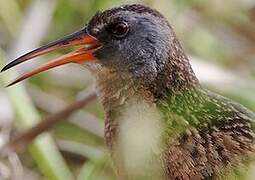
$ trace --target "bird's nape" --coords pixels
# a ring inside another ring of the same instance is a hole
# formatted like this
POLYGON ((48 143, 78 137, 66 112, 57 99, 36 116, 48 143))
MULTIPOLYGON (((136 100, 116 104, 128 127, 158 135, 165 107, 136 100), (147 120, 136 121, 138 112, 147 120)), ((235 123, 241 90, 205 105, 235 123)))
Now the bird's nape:
POLYGON ((88 61, 91 61, 96 58, 94 58, 93 53, 96 49, 100 47, 100 43, 99 42, 96 38, 92 36, 87 33, 87 29, 85 26, 85 28, 61 39, 50 43, 46 45, 36 49, 22 56, 21 56, 8 64, 1 70, 1 72, 5 71, 19 64, 24 62, 41 55, 54 51, 65 48, 82 45, 85 46, 75 51, 60 57, 40 66, 37 68, 29 72, 22 75, 6 86, 8 87, 34 75, 52 68, 62 65, 70 63, 76 63, 81 64, 88 61))

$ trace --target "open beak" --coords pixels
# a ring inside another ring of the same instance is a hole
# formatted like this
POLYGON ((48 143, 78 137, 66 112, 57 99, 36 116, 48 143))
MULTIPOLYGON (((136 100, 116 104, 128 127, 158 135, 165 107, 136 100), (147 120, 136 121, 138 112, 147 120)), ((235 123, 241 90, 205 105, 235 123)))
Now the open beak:
POLYGON ((5 66, 1 71, 2 72, 7 70, 19 64, 24 62, 41 55, 57 50, 64 48, 76 46, 80 45, 84 45, 85 46, 75 51, 60 57, 40 66, 37 68, 29 72, 22 75, 9 84, 7 87, 15 84, 21 81, 34 75, 52 68, 69 63, 76 63, 81 64, 85 62, 92 61, 95 59, 93 55, 93 53, 96 49, 100 47, 100 43, 99 42, 96 38, 92 36, 87 33, 87 29, 86 27, 81 30, 74 33, 54 42, 52 42, 46 45, 32 51, 16 59, 5 66))

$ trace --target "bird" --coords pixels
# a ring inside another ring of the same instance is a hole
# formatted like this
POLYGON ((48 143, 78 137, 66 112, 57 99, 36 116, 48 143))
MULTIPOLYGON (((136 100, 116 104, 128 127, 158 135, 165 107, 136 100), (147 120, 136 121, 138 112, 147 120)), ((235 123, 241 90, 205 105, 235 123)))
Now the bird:
POLYGON ((158 179, 181 180, 218 179, 252 179, 251 175, 254 167, 254 123, 255 117, 254 112, 227 98, 212 92, 202 86, 194 73, 189 60, 176 36, 175 32, 166 18, 158 11, 147 6, 139 4, 128 4, 96 13, 82 29, 30 52, 16 59, 5 66, 1 71, 5 71, 19 64, 41 55, 64 48, 76 46, 82 46, 76 50, 40 66, 36 69, 22 75, 7 86, 13 85, 31 76, 58 66, 70 63, 81 64, 95 76, 98 96, 103 106, 105 115, 105 141, 111 155, 118 179, 158 179))

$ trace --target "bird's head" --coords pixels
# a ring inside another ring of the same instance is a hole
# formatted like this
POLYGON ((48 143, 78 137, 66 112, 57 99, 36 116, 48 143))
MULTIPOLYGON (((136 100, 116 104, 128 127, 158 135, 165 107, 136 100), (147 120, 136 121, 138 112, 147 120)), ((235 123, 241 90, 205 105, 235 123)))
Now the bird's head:
POLYGON ((120 7, 96 14, 89 23, 88 28, 89 34, 97 38, 102 46, 94 52, 94 55, 99 62, 104 66, 121 73, 130 73, 137 76, 141 76, 145 73, 155 73, 160 63, 159 61, 164 59, 169 51, 170 45, 170 37, 171 30, 165 18, 158 12, 147 7, 139 5, 130 5, 128 6, 120 7))
POLYGON ((111 9, 96 14, 83 29, 54 42, 48 44, 32 51, 18 58, 7 65, 1 70, 4 71, 16 65, 38 56, 44 54, 63 48, 75 46, 83 46, 79 49, 47 63, 30 72, 24 74, 11 83, 10 85, 14 84, 33 75, 57 66, 69 63, 89 64, 93 66, 95 64, 110 69, 119 73, 127 73, 138 77, 145 76, 156 76, 160 70, 161 72, 165 64, 169 59, 169 55, 173 58, 178 58, 178 54, 183 57, 183 53, 167 20, 157 11, 142 5, 128 5, 111 9))

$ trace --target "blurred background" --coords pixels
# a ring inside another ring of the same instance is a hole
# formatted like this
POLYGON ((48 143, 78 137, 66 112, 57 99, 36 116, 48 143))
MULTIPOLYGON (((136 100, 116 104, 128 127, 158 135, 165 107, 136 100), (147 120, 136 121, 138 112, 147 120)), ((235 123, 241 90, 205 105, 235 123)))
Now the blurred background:
MULTIPOLYGON (((146 0, 142 1, 114 0, 6 0, 0 0, 0 68, 10 60, 38 46, 59 38, 83 27, 95 12, 126 3, 143 3, 155 8, 165 15, 170 22, 189 57, 195 72, 203 85, 212 90, 241 103, 255 112, 255 0, 146 0)), ((94 95, 94 80, 88 71, 79 65, 71 64, 43 73, 10 88, 3 87, 19 74, 67 51, 63 50, 59 54, 53 53, 39 58, 0 75, 0 148, 14 138, 21 137, 20 133, 42 121, 46 122, 46 132, 41 134, 28 146, 30 134, 20 139, 18 145, 7 147, 1 152, 0 169, 0 179, 50 179, 67 180, 74 179, 83 180, 106 179, 116 179, 103 138, 103 112, 100 104, 94 95), (57 112, 63 112, 78 101, 80 105, 74 113, 56 115, 57 112), (53 121, 54 126, 47 125, 53 121)), ((41 132, 35 128, 34 134, 41 132)))

